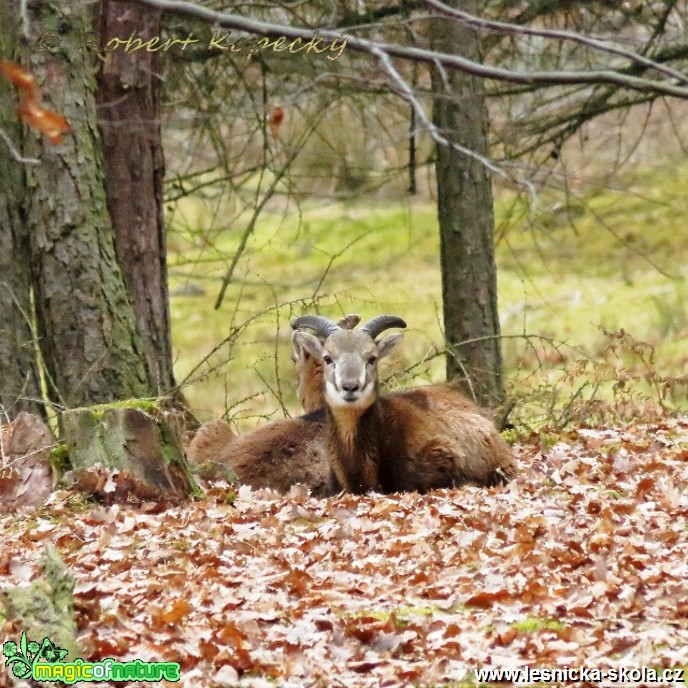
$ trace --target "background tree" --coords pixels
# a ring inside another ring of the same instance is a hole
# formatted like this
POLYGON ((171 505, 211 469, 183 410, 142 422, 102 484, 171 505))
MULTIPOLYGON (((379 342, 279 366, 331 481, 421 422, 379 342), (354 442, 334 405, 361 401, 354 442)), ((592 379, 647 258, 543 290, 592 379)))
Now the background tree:
MULTIPOLYGON (((30 280, 28 239, 22 216, 26 189, 24 177, 25 166, 12 157, 9 146, 19 149, 21 126, 11 105, 15 99, 14 90, 5 79, 0 79, 0 126, 8 141, 0 141, 0 368, 2 375, 0 385, 0 423, 24 410, 38 412, 41 408, 38 402, 40 395, 38 371, 35 355, 35 343, 32 331, 32 307, 30 295, 30 280)), ((18 54, 19 21, 14 3, 9 0, 0 0, 0 60, 15 61, 18 54)))
MULTIPOLYGON (((464 379, 469 392, 480 403, 493 406, 503 400, 501 345, 497 298, 497 279, 494 255, 494 215, 490 173, 481 160, 466 154, 468 149, 485 159, 488 155, 488 121, 483 80, 455 71, 448 74, 435 68, 431 73, 434 94, 433 121, 448 142, 438 141, 436 145, 436 168, 438 215, 440 239, 444 331, 448 349, 447 362, 447 379, 464 379), (460 149, 447 144, 459 143, 460 149)), ((431 46, 439 52, 450 54, 460 48, 462 56, 480 62, 480 41, 476 31, 464 25, 437 17, 430 22, 431 46)), ((469 10, 477 9, 478 2, 462 3, 469 10)))
POLYGON ((166 234, 163 219, 163 193, 164 159, 160 129, 160 78, 159 53, 154 51, 114 49, 118 40, 127 41, 132 35, 144 41, 161 36, 161 11, 134 3, 103 0, 97 4, 96 31, 102 60, 98 73, 96 99, 103 154, 107 206, 115 234, 115 246, 119 263, 122 267, 129 298, 133 305, 140 336, 143 344, 151 387, 161 396, 173 389, 174 383, 166 257, 166 234))
POLYGON ((155 394, 147 376, 143 352, 121 271, 117 262, 103 184, 102 157, 96 133, 95 106, 95 51, 86 39, 92 30, 92 18, 88 4, 63 2, 33 6, 28 13, 28 37, 24 43, 22 63, 34 72, 52 108, 66 115, 72 130, 59 148, 52 147, 32 132, 28 133, 23 148, 25 155, 40 158, 40 164, 24 168, 25 185, 33 191, 25 196, 23 218, 29 244, 35 314, 49 400, 66 407, 155 394), (50 49, 39 41, 46 32, 59 37, 59 44, 50 49))

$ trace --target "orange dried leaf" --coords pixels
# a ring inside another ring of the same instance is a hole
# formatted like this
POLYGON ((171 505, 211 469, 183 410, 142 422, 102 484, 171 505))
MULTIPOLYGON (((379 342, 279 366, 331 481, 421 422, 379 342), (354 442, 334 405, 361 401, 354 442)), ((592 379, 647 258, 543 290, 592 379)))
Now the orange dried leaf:
POLYGON ((237 649, 242 647, 246 639, 245 635, 233 622, 228 622, 218 631, 217 636, 219 641, 225 644, 231 644, 237 649))
POLYGON ((25 124, 39 131, 46 136, 51 143, 58 144, 62 142, 63 138, 63 134, 69 131, 69 125, 65 119, 57 113, 44 108, 35 100, 25 100, 20 101, 18 110, 20 117, 25 124))
POLYGON ((69 130, 69 124, 61 115, 45 108, 40 104, 41 93, 35 78, 32 74, 15 63, 0 61, 0 71, 20 92, 20 96, 17 111, 22 121, 30 127, 36 129, 46 136, 51 143, 58 144, 62 142, 64 133, 69 130))
POLYGON ((466 605, 482 608, 487 608, 491 607, 493 603, 499 602, 509 598, 510 596, 506 588, 493 591, 482 591, 473 595, 466 600, 466 605))
POLYGON ((280 106, 275 106, 272 111, 269 117, 270 132, 273 137, 277 137, 279 133, 279 130, 284 118, 284 109, 280 106))
POLYGON ((177 623, 189 615, 193 609, 193 607, 187 600, 179 598, 174 601, 170 607, 162 615, 163 620, 167 623, 173 624, 177 623))
POLYGON ((37 83, 35 77, 29 72, 15 63, 0 61, 0 73, 4 75, 12 84, 24 92, 24 94, 32 97, 36 96, 37 83))

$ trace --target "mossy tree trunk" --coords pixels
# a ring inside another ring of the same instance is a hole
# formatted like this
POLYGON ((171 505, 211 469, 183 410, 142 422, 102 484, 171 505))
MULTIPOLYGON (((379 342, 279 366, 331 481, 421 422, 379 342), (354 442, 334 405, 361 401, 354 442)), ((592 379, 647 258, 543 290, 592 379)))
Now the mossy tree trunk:
MULTIPOLYGON (((6 141, 0 141, 0 422, 14 419, 22 410, 38 414, 41 408, 37 401, 40 397, 40 389, 31 324, 30 272, 28 240, 23 221, 23 207, 25 200, 25 165, 12 156, 6 141)), ((15 4, 12 0, 0 0, 0 61, 16 61, 19 47, 20 23, 15 4)), ((0 79, 0 126, 17 151, 21 150, 22 129, 12 104, 16 102, 14 88, 4 79, 0 79)))
POLYGON ((107 51, 108 42, 114 38, 127 39, 133 34, 144 40, 161 36, 161 12, 134 2, 120 2, 116 0, 100 0, 96 23, 103 59, 97 78, 98 123, 102 135, 107 203, 115 234, 115 245, 130 299, 133 305, 152 383, 159 394, 169 392, 174 386, 166 259, 166 238, 163 221, 163 187, 164 161, 161 138, 159 92, 161 80, 158 53, 145 50, 127 51, 122 48, 107 51))
POLYGON ((25 61, 42 85, 46 104, 66 116, 72 128, 62 144, 53 147, 33 131, 28 133, 24 152, 40 158, 42 164, 26 169, 27 197, 26 222, 30 243, 36 318, 51 400, 65 406, 72 407, 124 398, 153 395, 155 390, 149 381, 143 349, 121 271, 116 258, 113 232, 106 204, 101 151, 97 133, 95 99, 95 72, 98 59, 92 36, 92 2, 60 0, 52 2, 29 4, 30 33, 25 61), (35 50, 37 39, 48 30, 60 38, 55 48, 35 50))
MULTIPOLYGON (((441 249, 444 325, 448 349, 447 374, 449 379, 460 379, 479 403, 487 405, 499 404, 503 398, 501 345, 497 303, 496 270, 494 255, 494 222, 491 183, 488 171, 480 162, 446 145, 438 144, 436 168, 441 249)), ((452 70, 445 79, 437 70, 433 70, 434 121, 446 138, 483 156, 488 156, 488 119, 482 80, 452 70)), ((448 53, 457 53, 474 60, 480 60, 480 42, 475 30, 456 22, 440 18, 431 21, 431 37, 434 49, 448 53)), ((449 4, 470 12, 478 12, 481 6, 474 0, 463 2, 452 0, 449 4)))

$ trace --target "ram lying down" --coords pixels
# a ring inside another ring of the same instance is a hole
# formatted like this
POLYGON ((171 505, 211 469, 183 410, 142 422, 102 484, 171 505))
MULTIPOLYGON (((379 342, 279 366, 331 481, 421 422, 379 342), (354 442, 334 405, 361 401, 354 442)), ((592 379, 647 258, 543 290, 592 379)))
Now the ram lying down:
POLYGON ((357 316, 349 316, 337 323, 321 316, 297 317, 292 323, 293 359, 296 363, 300 399, 308 410, 320 403, 324 407, 297 418, 276 421, 243 436, 236 436, 224 421, 214 421, 201 427, 188 449, 190 458, 200 463, 209 460, 230 464, 241 482, 256 487, 269 487, 285 492, 295 483, 303 483, 319 496, 345 491, 359 493, 375 490, 385 493, 404 491, 425 491, 468 484, 491 486, 506 483, 517 474, 512 451, 483 412, 450 385, 430 385, 383 396, 378 395, 377 362, 397 347, 403 335, 395 333, 376 340, 386 329, 406 327, 403 320, 393 315, 376 316, 356 330, 357 316))

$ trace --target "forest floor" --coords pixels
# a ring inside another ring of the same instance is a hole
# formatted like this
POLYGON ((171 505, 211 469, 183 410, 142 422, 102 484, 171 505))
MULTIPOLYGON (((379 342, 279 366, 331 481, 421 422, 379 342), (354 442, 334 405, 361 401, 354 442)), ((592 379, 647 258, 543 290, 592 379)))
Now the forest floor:
MULTIPOLYGON (((205 499, 163 510, 150 503, 102 507, 67 491, 56 492, 46 507, 1 519, 0 579, 3 588, 25 585, 39 573, 39 560, 48 543, 54 543, 75 579, 74 602, 82 658, 179 662, 182 687, 226 686, 311 688, 400 686, 451 687, 495 682, 475 673, 479 669, 572 668, 611 673, 588 673, 574 684, 631 685, 648 685, 666 669, 688 670, 688 416, 652 416, 616 427, 586 428, 533 435, 515 444, 521 474, 507 487, 487 489, 469 487, 426 494, 343 496, 314 500, 296 486, 288 496, 219 484, 210 485, 205 499)), ((2 641, 17 640, 18 630, 5 621, 2 641)), ((0 684, 14 685, 3 667, 0 684)), ((537 674, 520 683, 536 685, 537 674)))

